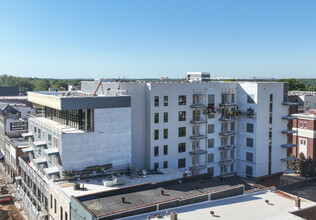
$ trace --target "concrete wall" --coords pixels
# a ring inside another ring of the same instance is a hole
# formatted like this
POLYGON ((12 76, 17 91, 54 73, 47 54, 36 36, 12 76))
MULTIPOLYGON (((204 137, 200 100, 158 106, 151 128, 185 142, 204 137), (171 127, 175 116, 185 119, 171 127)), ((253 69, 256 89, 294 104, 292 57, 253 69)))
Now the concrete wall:
POLYGON ((70 206, 70 199, 51 181, 50 180, 49 187, 49 196, 48 200, 49 214, 52 218, 58 220, 58 219, 69 220, 71 219, 70 206), (56 198, 56 214, 54 209, 55 205, 54 202, 56 198), (62 214, 61 212, 61 208, 59 207, 62 207, 62 214), (63 218, 60 217, 63 216, 63 218), (67 215, 67 219, 66 217, 67 215))
POLYGON ((60 152, 62 164, 64 170, 80 170, 85 168, 88 166, 108 164, 112 163, 115 166, 131 164, 131 108, 120 108, 118 109, 96 109, 94 115, 94 132, 77 133, 69 134, 62 134, 62 147, 60 152))
MULTIPOLYGON (((118 91, 118 87, 119 88, 126 91, 125 93, 131 96, 131 113, 132 117, 131 122, 131 127, 133 132, 132 139, 132 162, 134 166, 138 169, 143 169, 147 166, 145 164, 146 152, 146 145, 145 141, 146 137, 146 129, 145 125, 146 121, 145 118, 146 114, 145 91, 146 85, 143 83, 127 83, 121 82, 123 83, 111 82, 103 82, 102 84, 104 92, 110 89, 110 91, 118 91)), ((84 81, 81 83, 81 87, 82 92, 89 93, 94 93, 98 85, 99 81, 84 81)), ((96 94, 102 94, 102 90, 100 88, 96 94)))

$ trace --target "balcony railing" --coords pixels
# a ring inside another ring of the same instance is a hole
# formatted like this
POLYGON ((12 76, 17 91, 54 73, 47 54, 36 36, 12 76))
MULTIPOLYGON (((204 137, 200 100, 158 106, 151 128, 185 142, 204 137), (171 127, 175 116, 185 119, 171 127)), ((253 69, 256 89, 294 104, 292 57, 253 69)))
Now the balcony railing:
POLYGON ((194 139, 204 139, 208 137, 205 135, 197 134, 195 135, 190 136, 190 139, 196 140, 194 139))
POLYGON ((228 136, 235 135, 235 132, 233 131, 224 130, 224 131, 219 132, 219 135, 224 136, 228 136))
POLYGON ((206 165, 204 164, 196 164, 198 165, 194 165, 189 168, 194 171, 199 170, 205 169, 206 167, 206 165))
POLYGON ((196 151, 193 150, 189 152, 191 155, 200 155, 205 154, 208 152, 205 150, 194 150, 196 151))

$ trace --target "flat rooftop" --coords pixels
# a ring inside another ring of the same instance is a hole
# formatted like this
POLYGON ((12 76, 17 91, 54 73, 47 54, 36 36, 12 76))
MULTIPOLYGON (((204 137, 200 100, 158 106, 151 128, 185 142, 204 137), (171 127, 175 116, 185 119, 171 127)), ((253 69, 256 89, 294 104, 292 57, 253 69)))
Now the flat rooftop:
MULTIPOLYGON (((153 203, 160 203, 169 200, 181 198, 189 196, 193 196, 201 193, 205 193, 213 190, 222 189, 240 184, 244 184, 244 182, 239 179, 233 179, 224 182, 208 178, 206 179, 188 180, 184 180, 181 183, 177 182, 168 183, 165 185, 160 184, 154 185, 150 188, 139 189, 134 192, 129 192, 124 190, 113 195, 93 199, 93 195, 85 197, 76 198, 80 201, 93 213, 97 216, 100 216, 114 212, 118 212, 143 206, 149 205, 153 203), (125 196, 125 201, 123 204, 121 198, 125 196), (164 190, 164 195, 161 194, 161 190, 164 190)), ((248 189, 252 188, 252 186, 245 184, 245 188, 248 189)))
POLYGON ((157 183, 170 180, 175 179, 181 178, 184 173, 176 169, 167 168, 169 169, 159 169, 164 174, 147 175, 147 178, 137 177, 123 176, 125 181, 125 185, 116 185, 109 187, 104 186, 102 183, 103 179, 109 180, 108 178, 102 177, 96 177, 87 179, 75 180, 67 181, 61 180, 63 181, 55 181, 54 184, 69 197, 74 196, 76 197, 81 196, 97 193, 108 191, 125 187, 142 184, 149 183, 157 183), (83 184, 84 180, 87 182, 84 184, 85 190, 74 190, 73 185, 77 182, 83 184))
POLYGON ((281 187, 280 189, 285 192, 301 197, 312 201, 316 202, 316 179, 312 179, 314 180, 306 181, 302 182, 293 184, 289 186, 281 187))
MULTIPOLYGON (((257 219, 294 220, 303 219, 290 213, 298 209, 295 206, 294 200, 283 196, 275 192, 265 191, 255 193, 242 195, 214 201, 210 201, 174 208, 168 209, 168 213, 166 217, 166 210, 162 210, 158 212, 150 213, 129 217, 125 217, 126 220, 133 220, 146 219, 150 215, 154 220, 156 214, 161 214, 163 217, 158 219, 170 219, 170 214, 173 210, 178 213, 178 219, 185 220, 199 219, 200 220, 219 219, 223 220, 240 219, 250 219, 248 220, 257 219), (210 216, 210 211, 214 211, 214 215, 210 216), (269 204, 265 204, 265 200, 269 200, 269 204)), ((302 199, 301 202, 301 207, 302 209, 316 205, 316 203, 308 200, 302 199)))
POLYGON ((77 92, 61 91, 57 92, 51 91, 43 91, 39 92, 28 92, 28 101, 41 105, 42 105, 56 109, 61 110, 86 109, 111 108, 116 108, 131 107, 131 101, 130 96, 124 95, 113 95, 112 93, 109 95, 99 95, 97 96, 93 94, 88 94, 77 92))

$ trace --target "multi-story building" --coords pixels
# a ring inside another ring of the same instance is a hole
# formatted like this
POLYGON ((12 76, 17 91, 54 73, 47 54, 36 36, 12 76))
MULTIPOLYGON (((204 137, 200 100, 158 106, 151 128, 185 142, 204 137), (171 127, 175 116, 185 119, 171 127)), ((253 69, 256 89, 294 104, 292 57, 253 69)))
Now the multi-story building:
POLYGON ((21 149, 27 145, 22 137, 22 134, 28 131, 28 127, 27 116, 28 113, 34 113, 35 111, 34 109, 21 103, 14 103, 0 102, 0 150, 3 155, 5 155, 5 169, 8 175, 8 179, 11 183, 15 181, 15 176, 19 176, 18 167, 18 157, 24 155, 21 149))
POLYGON ((93 94, 86 94, 74 92, 28 92, 28 100, 36 104, 43 106, 43 114, 40 116, 35 116, 29 115, 29 132, 23 136, 29 140, 29 146, 22 149, 24 153, 28 153, 29 157, 19 157, 22 183, 19 189, 27 208, 33 210, 33 218, 42 219, 48 218, 48 214, 56 220, 61 216, 69 216, 69 202, 68 209, 61 205, 54 195, 49 193, 50 185, 50 180, 61 179, 100 173, 103 169, 122 170, 131 169, 131 107, 130 96, 124 95, 117 95, 97 96, 93 94), (58 212, 56 207, 63 207, 58 212))
MULTIPOLYGON (((287 157, 287 135, 291 133, 287 127, 288 105, 292 104, 287 101, 288 84, 284 83, 250 82, 191 82, 102 82, 102 90, 98 90, 98 94, 111 91, 122 91, 131 96, 132 134, 132 161, 138 169, 175 168, 190 171, 194 174, 210 172, 215 176, 227 177, 236 174, 243 177, 250 176, 256 178, 283 172, 287 169, 286 161, 293 158, 287 157)), ((101 81, 82 81, 80 90, 85 93, 93 93, 101 81)))
POLYGON ((293 134, 292 143, 298 146, 296 147, 298 148, 293 148, 291 152, 293 155, 298 157, 300 153, 304 153, 305 157, 313 159, 313 163, 315 168, 316 168, 316 137, 315 133, 316 127, 316 109, 311 109, 306 113, 302 113, 292 114, 293 120, 293 130, 296 132, 293 134))

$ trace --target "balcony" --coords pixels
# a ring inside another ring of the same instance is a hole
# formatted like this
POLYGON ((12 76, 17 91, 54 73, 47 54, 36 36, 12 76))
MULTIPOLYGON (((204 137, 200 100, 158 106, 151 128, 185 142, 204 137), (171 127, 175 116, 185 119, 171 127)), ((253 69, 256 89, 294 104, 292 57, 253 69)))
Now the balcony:
POLYGON ((47 147, 47 145, 45 141, 36 141, 32 143, 34 144, 33 145, 36 147, 47 147))
POLYGON ((236 104, 237 103, 229 102, 221 102, 223 103, 219 103, 220 107, 221 107, 224 106, 222 107, 229 106, 235 106, 236 104))
POLYGON ((33 137, 33 133, 24 133, 23 132, 22 137, 26 139, 31 138, 33 137))
POLYGON ((238 173, 234 172, 224 172, 219 175, 224 178, 225 178, 234 176, 238 173))
POLYGON ((58 148, 50 148, 48 149, 44 149, 43 152, 47 155, 55 155, 59 154, 58 148))
POLYGON ((45 158, 35 158, 37 159, 33 159, 32 161, 35 165, 46 164, 47 164, 47 162, 45 158))
POLYGON ((192 108, 206 108, 207 106, 205 104, 201 103, 194 103, 189 106, 192 108))
POLYGON ((33 148, 32 147, 28 147, 26 148, 22 148, 22 152, 27 153, 33 152, 33 148))
POLYGON ((292 148, 298 146, 296 144, 288 143, 286 144, 285 144, 280 145, 284 148, 292 148))
POLYGON ((190 151, 189 153, 192 155, 200 155, 205 154, 208 152, 205 150, 198 150, 194 151, 190 151))
POLYGON ((286 134, 290 134, 297 133, 297 131, 296 130, 286 129, 288 130, 283 130, 282 133, 286 134))
POLYGON ((59 174, 59 169, 56 167, 51 167, 43 169, 45 173, 45 174, 50 175, 59 174))
POLYGON ((207 167, 203 164, 198 164, 194 166, 189 167, 191 168, 189 169, 195 171, 204 169, 207 167))
POLYGON ((223 146, 219 147, 219 150, 234 150, 236 146, 229 145, 227 146, 223 146))
POLYGON ((284 158, 280 159, 283 161, 289 161, 296 160, 296 158, 294 157, 289 157, 291 156, 284 158))
POLYGON ((297 117, 293 116, 289 116, 291 115, 287 116, 283 116, 282 119, 286 120, 290 120, 297 119, 297 117))
POLYGON ((227 116, 223 116, 220 118, 218 119, 221 121, 231 121, 236 119, 235 116, 229 116, 231 115, 227 116))
POLYGON ((204 139, 208 137, 205 135, 198 134, 196 135, 190 136, 190 139, 196 140, 197 139, 204 139))
POLYGON ((192 124, 200 124, 207 123, 207 120, 202 118, 196 118, 198 119, 194 119, 189 122, 192 124))
POLYGON ((229 158, 225 158, 220 161, 219 162, 220 165, 228 165, 233 163, 235 161, 233 159, 229 158))
POLYGON ((222 136, 230 136, 235 135, 235 132, 233 131, 222 131, 218 134, 222 136))

